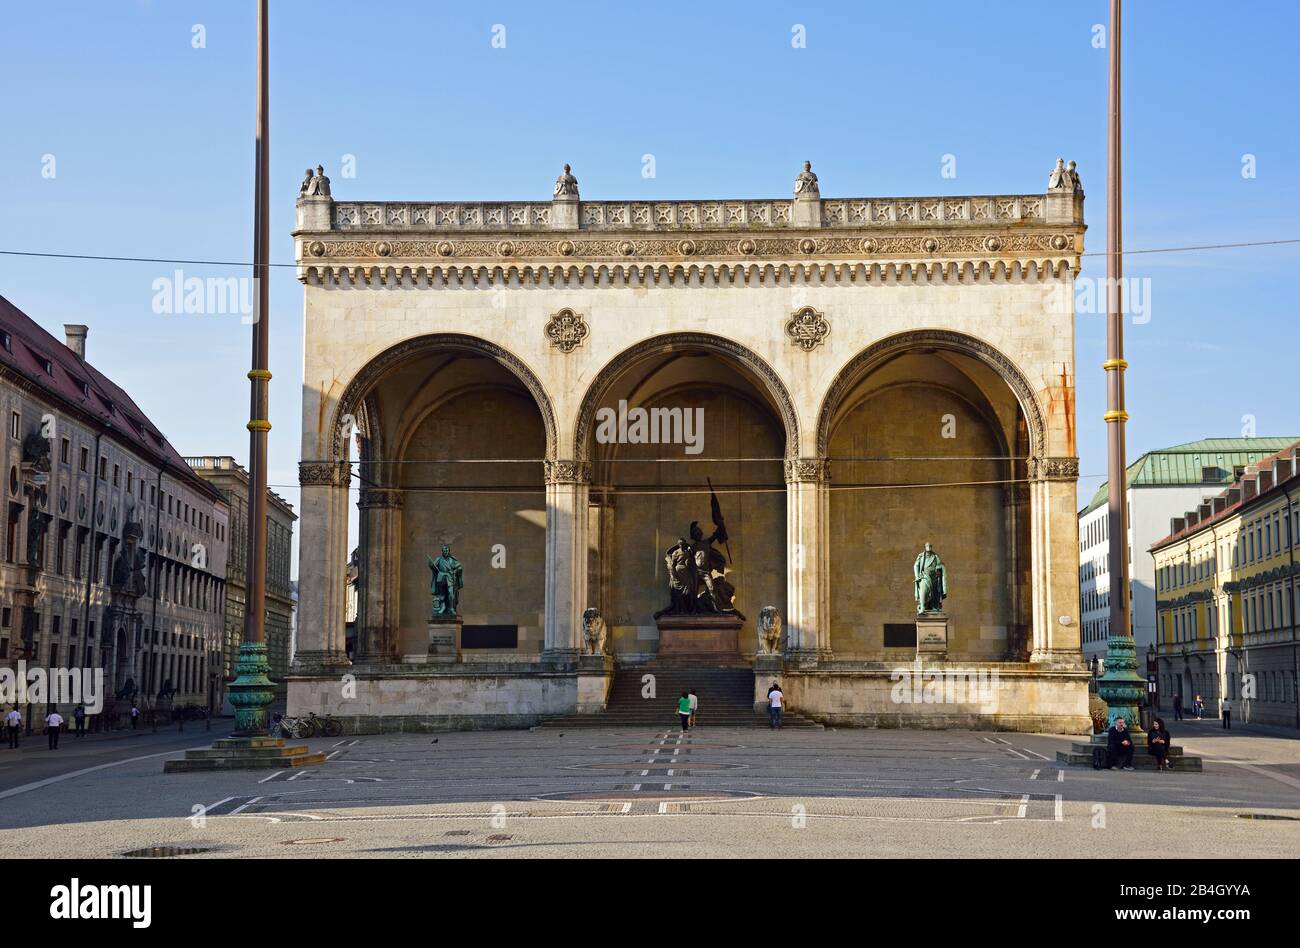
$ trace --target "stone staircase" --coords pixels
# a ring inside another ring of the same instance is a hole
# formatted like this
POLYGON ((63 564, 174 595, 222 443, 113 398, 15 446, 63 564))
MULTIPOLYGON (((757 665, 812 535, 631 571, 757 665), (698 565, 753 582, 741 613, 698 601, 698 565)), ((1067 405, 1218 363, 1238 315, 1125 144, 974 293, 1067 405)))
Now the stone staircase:
POLYGON ((217 739, 210 748, 186 750, 184 758, 169 760, 164 763, 164 773, 175 773, 238 769, 289 769, 323 764, 326 760, 325 752, 313 752, 305 745, 286 746, 284 739, 267 737, 217 739))
MULTIPOLYGON (((543 722, 539 728, 578 727, 677 728, 677 702, 682 692, 694 689, 699 699, 697 726, 701 728, 736 727, 767 727, 767 712, 754 710, 754 673, 748 666, 706 666, 658 661, 652 663, 620 666, 616 670, 606 709, 600 713, 566 715, 543 722), (655 698, 643 697, 645 675, 654 675, 655 698)), ((783 727, 821 729, 821 725, 788 711, 783 716, 783 727)))
MULTIPOLYGON (((1092 767, 1093 751, 1096 747, 1106 748, 1107 738, 1104 733, 1092 736, 1089 742, 1073 742, 1069 751, 1057 751, 1057 762, 1070 766, 1092 767)), ((1202 772, 1202 758, 1184 755, 1182 747, 1172 744, 1169 751, 1168 760, 1172 770, 1179 772, 1202 772)), ((1145 734, 1139 734, 1135 744, 1133 767, 1138 770, 1156 770, 1156 760, 1147 752, 1145 734)))

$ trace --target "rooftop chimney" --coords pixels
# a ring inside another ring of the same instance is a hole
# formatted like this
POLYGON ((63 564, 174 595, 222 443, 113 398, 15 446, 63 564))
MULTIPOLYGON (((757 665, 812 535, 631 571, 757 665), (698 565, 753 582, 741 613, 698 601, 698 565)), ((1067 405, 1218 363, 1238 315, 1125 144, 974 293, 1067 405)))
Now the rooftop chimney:
POLYGON ((88 326, 79 324, 65 324, 66 346, 77 355, 79 359, 85 360, 86 340, 88 332, 88 326))

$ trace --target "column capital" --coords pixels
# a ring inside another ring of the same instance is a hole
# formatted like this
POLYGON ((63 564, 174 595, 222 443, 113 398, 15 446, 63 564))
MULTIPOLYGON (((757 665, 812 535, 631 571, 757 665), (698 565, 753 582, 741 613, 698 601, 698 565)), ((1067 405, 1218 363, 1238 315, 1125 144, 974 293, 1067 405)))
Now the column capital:
POLYGON ((784 461, 784 478, 787 483, 809 482, 818 483, 825 483, 830 481, 830 462, 828 458, 797 458, 784 461))
POLYGON ((1031 457, 1028 461, 1028 472, 1031 480, 1057 481, 1076 481, 1079 476, 1079 459, 1075 457, 1031 457))
POLYGON ((374 488, 363 488, 360 493, 358 504, 359 508, 402 508, 404 498, 401 491, 396 489, 374 488))
POLYGON ((349 485, 351 476, 350 464, 346 461, 300 461, 299 466, 299 478, 301 486, 314 486, 345 487, 349 485))
POLYGON ((592 480, 592 463, 588 461, 564 460, 544 460, 544 475, 546 484, 590 484, 592 480))

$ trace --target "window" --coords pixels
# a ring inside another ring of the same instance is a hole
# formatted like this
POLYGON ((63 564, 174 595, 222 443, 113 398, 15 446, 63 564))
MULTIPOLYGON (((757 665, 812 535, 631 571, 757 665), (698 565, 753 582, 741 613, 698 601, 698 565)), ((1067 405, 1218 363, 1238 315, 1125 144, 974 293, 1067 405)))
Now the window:
POLYGON ((21 424, 21 415, 17 412, 11 412, 11 437, 16 440, 20 438, 21 424))
POLYGON ((88 448, 82 447, 80 451, 79 469, 83 472, 88 472, 88 448))
POLYGON ((102 480, 107 480, 107 461, 106 457, 101 456, 98 461, 98 478, 102 480))
POLYGON ((113 475, 112 482, 114 487, 120 486, 120 465, 116 464, 113 467, 113 475))
POLYGON ((69 463, 70 451, 70 440, 66 438, 61 439, 60 454, 60 461, 65 464, 69 463))

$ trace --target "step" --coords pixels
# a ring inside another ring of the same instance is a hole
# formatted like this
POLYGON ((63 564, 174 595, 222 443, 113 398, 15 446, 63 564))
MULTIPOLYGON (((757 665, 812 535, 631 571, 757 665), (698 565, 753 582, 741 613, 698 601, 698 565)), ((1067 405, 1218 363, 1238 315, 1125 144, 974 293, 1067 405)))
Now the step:
MULTIPOLYGON (((1180 756, 1176 757, 1171 755, 1168 760, 1174 772, 1203 772, 1202 761, 1199 757, 1180 756)), ((1084 753, 1057 751, 1056 758, 1058 763, 1076 767, 1092 767, 1092 752, 1084 753)), ((1136 770, 1152 771, 1156 769, 1156 759, 1145 753, 1134 753, 1133 765, 1136 770)))

